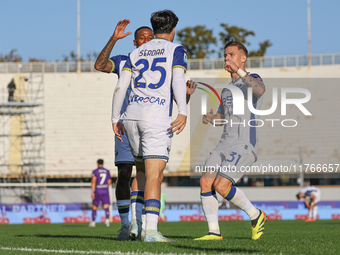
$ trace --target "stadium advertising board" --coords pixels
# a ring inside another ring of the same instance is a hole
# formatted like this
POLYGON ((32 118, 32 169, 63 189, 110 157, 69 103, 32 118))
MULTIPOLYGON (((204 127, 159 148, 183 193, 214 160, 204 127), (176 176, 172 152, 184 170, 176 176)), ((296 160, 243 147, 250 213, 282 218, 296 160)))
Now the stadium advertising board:
MULTIPOLYGON (((17 207, 7 204, 0 204, 0 224, 39 224, 62 223, 89 223, 91 220, 91 210, 81 210, 81 203, 77 204, 52 204, 57 207, 52 207, 47 204, 41 207, 42 204, 16 204, 17 207), (64 208, 60 210, 52 209, 52 208, 64 208), (40 210, 40 208, 44 208, 49 210, 40 210), (33 205, 36 207, 27 207, 33 205)), ((308 212, 303 203, 295 201, 289 201, 285 202, 253 202, 255 206, 265 211, 269 220, 302 220, 306 219, 308 212)), ((180 204, 178 205, 168 205, 163 212, 163 217, 158 221, 167 222, 200 221, 205 221, 205 217, 201 208, 192 204, 180 204), (185 209, 187 208, 196 208, 194 209, 185 209)), ((340 219, 340 201, 324 201, 320 202, 317 219, 321 220, 340 219)), ((218 216, 220 221, 231 221, 248 220, 248 216, 243 211, 236 209, 219 209, 218 216)), ((105 210, 97 210, 97 223, 105 222, 105 210)), ((121 222, 117 211, 113 209, 112 222, 121 222)))

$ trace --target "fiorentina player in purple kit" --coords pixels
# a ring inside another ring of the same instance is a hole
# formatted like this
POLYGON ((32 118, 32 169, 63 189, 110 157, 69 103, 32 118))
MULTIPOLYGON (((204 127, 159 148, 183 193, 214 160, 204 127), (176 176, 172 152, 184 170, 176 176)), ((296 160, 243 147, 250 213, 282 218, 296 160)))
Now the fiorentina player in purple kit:
POLYGON ((109 187, 112 183, 111 175, 110 174, 109 170, 108 170, 103 167, 104 161, 103 159, 98 159, 97 164, 97 169, 93 170, 92 174, 91 187, 91 197, 93 201, 92 206, 92 222, 88 225, 91 227, 95 227, 96 212, 101 201, 103 207, 105 211, 106 218, 105 223, 106 226, 109 227, 109 208, 110 204, 109 187))

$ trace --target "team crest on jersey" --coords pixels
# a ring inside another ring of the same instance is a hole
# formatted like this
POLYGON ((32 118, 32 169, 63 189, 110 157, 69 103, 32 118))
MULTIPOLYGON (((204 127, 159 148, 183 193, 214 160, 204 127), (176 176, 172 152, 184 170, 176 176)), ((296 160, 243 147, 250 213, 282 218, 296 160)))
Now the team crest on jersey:
POLYGON ((183 59, 186 64, 188 63, 187 60, 187 54, 185 52, 184 57, 183 59))

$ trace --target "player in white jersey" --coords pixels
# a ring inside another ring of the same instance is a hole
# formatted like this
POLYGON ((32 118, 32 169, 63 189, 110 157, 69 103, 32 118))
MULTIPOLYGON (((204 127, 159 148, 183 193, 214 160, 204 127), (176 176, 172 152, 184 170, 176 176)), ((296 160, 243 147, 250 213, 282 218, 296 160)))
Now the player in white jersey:
MULTIPOLYGON (((126 136, 123 136, 124 143, 120 141, 115 136, 115 164, 118 169, 118 178, 116 188, 116 195, 118 210, 121 220, 121 228, 117 237, 117 240, 129 240, 129 212, 130 204, 131 202, 132 224, 131 230, 139 228, 133 225, 137 223, 137 218, 141 218, 142 211, 144 200, 144 188, 145 182, 144 165, 139 165, 137 169, 137 175, 133 182, 131 196, 130 198, 130 182, 132 170, 134 163, 134 159, 129 146, 126 136)), ((124 33, 126 26, 131 22, 125 18, 125 20, 119 21, 112 36, 109 41, 103 49, 97 59, 95 66, 96 70, 108 73, 116 73, 119 77, 128 57, 123 55, 119 55, 109 58, 111 52, 117 40, 124 38, 132 33, 130 32, 124 33)), ((138 47, 154 38, 153 32, 151 28, 144 26, 137 29, 134 34, 134 45, 138 47)), ((121 113, 125 112, 127 106, 129 102, 129 95, 131 90, 130 87, 126 93, 121 113)), ((141 230, 141 221, 138 224, 141 230)))
POLYGON ((307 186, 302 188, 301 188, 298 194, 297 195, 297 199, 299 200, 303 198, 305 203, 306 208, 308 208, 308 218, 304 221, 315 221, 317 218, 317 212, 318 208, 317 204, 320 200, 321 194, 320 189, 314 186, 307 186))
POLYGON ((255 117, 249 110, 246 102, 252 98, 253 106, 256 110, 261 106, 263 94, 265 90, 262 80, 258 75, 246 73, 245 64, 248 52, 244 45, 235 41, 229 41, 225 47, 225 70, 231 74, 232 81, 227 88, 222 91, 221 98, 222 104, 215 115, 212 110, 208 114, 203 116, 203 124, 224 124, 222 136, 218 144, 205 162, 205 169, 214 166, 220 167, 221 171, 208 171, 204 173, 200 181, 201 191, 201 200, 206 219, 208 223, 209 230, 209 234, 194 240, 222 240, 218 222, 218 201, 216 195, 216 191, 227 200, 248 214, 252 224, 252 239, 256 240, 260 238, 264 230, 264 223, 266 219, 265 213, 254 207, 241 190, 234 186, 244 174, 241 170, 240 166, 251 166, 257 159, 258 144, 257 139, 255 117), (233 109, 235 106, 236 99, 241 99, 245 106, 245 110, 244 114, 234 114, 233 109), (242 92, 242 96, 232 94, 231 91, 239 88, 242 92), (248 88, 253 92, 248 94, 248 88))
POLYGON ((160 234, 157 230, 157 226, 160 207, 160 196, 161 184, 163 177, 162 173, 168 160, 173 133, 179 134, 185 128, 187 111, 186 106, 186 89, 184 76, 187 66, 186 51, 182 45, 172 43, 175 33, 175 27, 178 21, 177 17, 173 12, 166 10, 151 14, 151 22, 156 38, 138 48, 131 53, 116 87, 114 97, 113 116, 114 130, 117 137, 122 140, 121 135, 124 131, 122 126, 119 122, 121 107, 126 90, 131 82, 132 91, 130 97, 130 102, 123 116, 123 124, 126 131, 132 152, 135 158, 135 162, 144 163, 146 179, 145 196, 146 227, 145 242, 166 242, 171 241, 160 234), (178 113, 176 120, 172 122, 172 114, 173 94, 176 98, 178 113))
MULTIPOLYGON (((117 237, 118 240, 128 240, 129 218, 129 206, 131 200, 131 221, 130 234, 132 240, 141 238, 141 224, 145 225, 145 213, 141 218, 144 202, 144 189, 145 183, 144 164, 138 164, 137 174, 133 181, 131 195, 130 197, 130 181, 134 159, 129 146, 129 143, 125 135, 122 134, 123 142, 119 141, 117 137, 115 137, 115 164, 118 168, 118 177, 116 189, 116 195, 118 210, 121 220, 121 228, 117 237)), ((109 58, 111 52, 117 40, 122 39, 132 33, 130 32, 125 33, 124 30, 131 21, 124 19, 126 20, 119 21, 113 35, 98 57, 95 66, 96 70, 108 73, 116 73, 119 77, 128 57, 123 55, 119 55, 109 58)), ((152 29, 143 25, 135 31, 133 44, 138 47, 153 39, 154 35, 152 29)), ((197 85, 192 81, 187 81, 187 102, 189 101, 190 95, 194 92, 197 85)), ((121 113, 124 113, 129 102, 129 96, 132 88, 128 88, 121 111, 121 113)))

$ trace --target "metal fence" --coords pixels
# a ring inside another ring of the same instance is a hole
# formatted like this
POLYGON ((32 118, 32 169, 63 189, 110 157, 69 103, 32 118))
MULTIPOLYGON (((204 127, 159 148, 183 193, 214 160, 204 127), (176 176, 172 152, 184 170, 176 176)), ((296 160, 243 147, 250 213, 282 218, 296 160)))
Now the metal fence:
MULTIPOLYGON (((77 62, 22 62, 18 63, 8 62, 0 63, 0 73, 68 73, 77 72, 77 62)), ((290 67, 297 67, 308 66, 308 56, 291 56, 269 57, 256 57, 248 58, 246 64, 246 68, 257 68, 290 67)), ((201 70, 224 69, 224 59, 220 58, 221 59, 188 59, 188 70, 201 70)), ((340 65, 340 53, 335 54, 311 55, 311 66, 328 65, 340 65)), ((85 61, 80 64, 81 72, 97 72, 94 68, 94 61, 85 61)))

